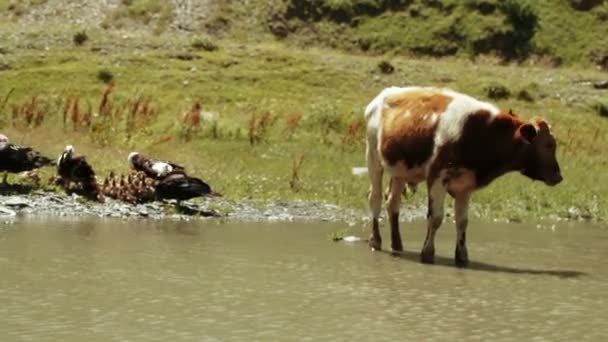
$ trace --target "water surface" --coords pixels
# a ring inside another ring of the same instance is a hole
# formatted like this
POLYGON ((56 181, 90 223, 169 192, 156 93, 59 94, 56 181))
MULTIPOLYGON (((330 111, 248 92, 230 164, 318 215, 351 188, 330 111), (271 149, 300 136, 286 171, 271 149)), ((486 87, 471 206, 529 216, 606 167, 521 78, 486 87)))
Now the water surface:
MULTIPOLYGON (((504 225, 472 223, 468 233, 471 268, 463 271, 452 266, 454 227, 447 224, 440 230, 437 243, 438 265, 428 266, 417 263, 417 253, 424 237, 424 223, 408 224, 403 231, 407 252, 403 257, 393 257, 386 253, 371 253, 363 243, 335 243, 328 240, 328 234, 346 227, 334 224, 219 224, 211 222, 127 222, 108 220, 58 220, 24 219, 10 225, 0 225, 0 341, 80 341, 143 340, 148 341, 269 340, 411 340, 525 340, 608 341, 608 230, 602 227, 563 225, 554 228, 525 225, 504 225)), ((356 228, 354 234, 367 235, 366 231, 356 228)))

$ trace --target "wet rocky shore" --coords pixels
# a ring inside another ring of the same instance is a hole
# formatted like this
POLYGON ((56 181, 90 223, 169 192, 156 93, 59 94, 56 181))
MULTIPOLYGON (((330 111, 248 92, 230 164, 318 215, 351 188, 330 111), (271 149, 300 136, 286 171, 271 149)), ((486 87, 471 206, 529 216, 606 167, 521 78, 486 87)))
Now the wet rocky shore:
POLYGON ((153 202, 141 204, 131 204, 109 199, 104 203, 92 202, 79 195, 42 191, 34 191, 27 194, 10 194, 0 195, 0 220, 8 221, 20 216, 93 217, 99 217, 125 219, 151 219, 155 220, 168 219, 179 220, 212 219, 236 221, 263 222, 313 221, 344 222, 352 225, 367 219, 367 214, 365 210, 359 210, 347 209, 331 204, 301 201, 271 201, 267 202, 249 201, 237 201, 216 198, 202 199, 189 202, 183 202, 179 205, 174 202, 153 202))

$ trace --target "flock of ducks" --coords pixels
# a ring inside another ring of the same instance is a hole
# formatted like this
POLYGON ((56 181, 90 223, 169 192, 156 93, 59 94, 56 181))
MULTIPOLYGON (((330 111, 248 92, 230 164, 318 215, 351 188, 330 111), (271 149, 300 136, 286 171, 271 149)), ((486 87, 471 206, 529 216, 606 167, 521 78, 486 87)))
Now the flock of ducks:
POLYGON ((6 135, 0 134, 0 170, 5 172, 3 182, 6 186, 7 173, 24 173, 31 177, 37 178, 36 169, 47 166, 56 166, 58 174, 52 177, 51 182, 63 188, 69 192, 79 192, 83 195, 93 200, 104 202, 106 197, 131 203, 141 203, 159 200, 173 199, 179 201, 204 196, 222 196, 213 190, 208 184, 198 178, 188 175, 184 167, 170 162, 158 160, 146 157, 137 152, 130 153, 127 159, 131 170, 130 174, 117 176, 113 171, 98 184, 95 172, 84 156, 76 156, 72 145, 67 145, 63 152, 56 161, 46 157, 29 147, 23 147, 10 143, 6 135))

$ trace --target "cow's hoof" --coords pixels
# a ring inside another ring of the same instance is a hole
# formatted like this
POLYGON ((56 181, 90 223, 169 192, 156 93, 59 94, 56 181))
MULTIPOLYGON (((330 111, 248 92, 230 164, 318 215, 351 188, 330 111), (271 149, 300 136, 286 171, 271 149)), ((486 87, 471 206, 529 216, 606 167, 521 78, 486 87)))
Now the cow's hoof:
POLYGON ((372 237, 371 239, 370 237, 368 244, 371 250, 374 251, 380 251, 381 249, 381 240, 379 239, 375 239, 372 237))
POLYGON ((457 246, 455 253, 455 265, 460 268, 466 268, 469 264, 468 253, 466 248, 458 248, 457 246))
POLYGON ((425 264, 434 264, 434 250, 429 249, 425 249, 421 252, 420 257, 420 261, 425 264))
POLYGON ((391 250, 393 254, 402 254, 404 250, 403 246, 401 242, 397 243, 392 243, 391 246, 391 250))

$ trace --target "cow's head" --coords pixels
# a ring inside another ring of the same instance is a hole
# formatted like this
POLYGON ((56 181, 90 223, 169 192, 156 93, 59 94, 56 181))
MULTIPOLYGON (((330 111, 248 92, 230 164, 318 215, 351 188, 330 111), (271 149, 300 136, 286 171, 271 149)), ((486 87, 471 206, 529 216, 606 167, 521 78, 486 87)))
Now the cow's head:
POLYGON ((552 186, 556 185, 562 181, 562 177, 559 165, 556 156, 556 142, 549 125, 544 119, 536 118, 520 126, 518 130, 518 134, 521 140, 528 145, 528 153, 522 173, 528 177, 533 179, 542 181, 548 185, 552 186))

